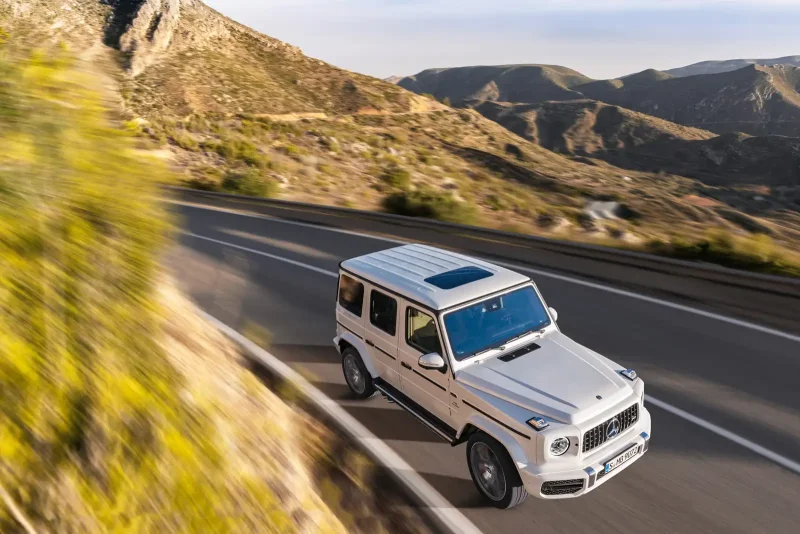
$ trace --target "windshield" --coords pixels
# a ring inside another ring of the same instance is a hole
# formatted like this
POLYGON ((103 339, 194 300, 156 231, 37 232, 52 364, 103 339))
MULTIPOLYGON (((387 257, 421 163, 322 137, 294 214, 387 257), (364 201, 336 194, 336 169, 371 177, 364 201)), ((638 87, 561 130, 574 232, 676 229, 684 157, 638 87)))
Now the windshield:
POLYGON ((529 286, 504 295, 487 299, 477 304, 446 314, 444 318, 444 323, 454 357, 458 361, 462 361, 477 354, 494 348, 498 348, 515 339, 544 328, 552 323, 541 300, 533 287, 529 286))

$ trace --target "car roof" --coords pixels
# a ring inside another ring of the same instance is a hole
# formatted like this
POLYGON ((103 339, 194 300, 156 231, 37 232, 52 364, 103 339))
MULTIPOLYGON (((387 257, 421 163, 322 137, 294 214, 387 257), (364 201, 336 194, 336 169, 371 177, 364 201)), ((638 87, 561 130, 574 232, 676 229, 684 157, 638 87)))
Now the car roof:
POLYGON ((445 309, 528 282, 530 278, 505 268, 478 259, 420 244, 413 244, 390 249, 362 256, 345 261, 341 265, 343 269, 357 276, 417 302, 437 311, 445 309), (492 275, 448 289, 435 285, 429 279, 445 273, 449 274, 460 269, 469 272, 486 271, 492 275))

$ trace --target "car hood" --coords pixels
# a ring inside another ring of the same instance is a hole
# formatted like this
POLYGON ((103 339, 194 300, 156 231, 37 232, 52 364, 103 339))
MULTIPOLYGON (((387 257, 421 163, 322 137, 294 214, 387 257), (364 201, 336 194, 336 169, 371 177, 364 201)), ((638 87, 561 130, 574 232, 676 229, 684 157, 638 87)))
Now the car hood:
POLYGON ((578 423, 601 412, 610 405, 621 401, 632 393, 632 383, 617 372, 623 368, 594 352, 578 344, 559 332, 554 332, 536 341, 533 346, 534 350, 514 359, 503 361, 501 355, 467 367, 458 372, 456 380, 466 386, 530 410, 540 415, 570 424, 578 423))

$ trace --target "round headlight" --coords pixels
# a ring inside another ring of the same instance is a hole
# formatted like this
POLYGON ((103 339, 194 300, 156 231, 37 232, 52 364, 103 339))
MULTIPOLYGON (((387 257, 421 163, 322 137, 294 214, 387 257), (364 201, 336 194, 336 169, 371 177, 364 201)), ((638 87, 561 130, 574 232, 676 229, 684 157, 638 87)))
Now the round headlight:
POLYGON ((551 443, 550 448, 550 452, 555 456, 560 456, 564 454, 568 450, 570 446, 570 441, 566 438, 562 437, 556 439, 551 443))

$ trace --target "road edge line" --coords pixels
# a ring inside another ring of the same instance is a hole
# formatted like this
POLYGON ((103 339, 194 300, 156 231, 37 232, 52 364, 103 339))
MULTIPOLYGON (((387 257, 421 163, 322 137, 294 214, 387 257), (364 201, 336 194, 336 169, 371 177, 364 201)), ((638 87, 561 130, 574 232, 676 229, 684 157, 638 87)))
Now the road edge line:
POLYGON ((285 363, 212 315, 198 309, 199 315, 279 376, 291 384, 329 417, 367 453, 387 470, 405 489, 408 493, 424 505, 423 510, 436 525, 453 534, 483 534, 481 530, 476 526, 450 503, 404 460, 384 442, 348 413, 332 399, 328 397, 285 363))

